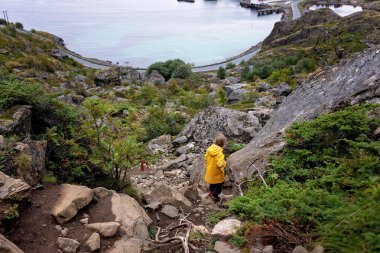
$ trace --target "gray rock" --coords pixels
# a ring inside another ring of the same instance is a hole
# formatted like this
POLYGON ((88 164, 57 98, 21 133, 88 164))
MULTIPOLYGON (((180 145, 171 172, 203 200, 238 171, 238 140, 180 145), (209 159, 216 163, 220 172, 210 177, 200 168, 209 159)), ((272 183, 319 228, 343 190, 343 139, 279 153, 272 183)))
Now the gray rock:
POLYGON ((54 205, 52 210, 52 214, 56 219, 61 224, 68 221, 74 217, 78 211, 89 204, 93 198, 92 190, 84 186, 72 185, 68 184, 64 184, 60 186, 60 196, 54 205))
POLYGON ((177 145, 185 143, 189 140, 188 139, 186 136, 181 136, 177 138, 173 141, 174 146, 175 145, 177 145))
POLYGON ((141 74, 136 70, 132 68, 128 67, 112 67, 114 68, 110 68, 102 70, 98 70, 95 74, 94 81, 97 86, 106 86, 111 84, 116 85, 125 84, 131 84, 133 83, 140 84, 143 82, 143 78, 141 74))
POLYGON ((31 163, 27 166, 21 166, 17 167, 17 176, 22 179, 30 185, 33 186, 41 182, 42 176, 46 170, 45 164, 46 160, 47 141, 36 141, 28 139, 21 143, 17 143, 14 149, 18 151, 20 156, 21 155, 27 156, 31 163))
POLYGON ((232 235, 236 233, 241 226, 241 222, 238 220, 231 218, 227 218, 217 223, 214 227, 211 233, 211 235, 222 238, 227 239, 231 237, 232 235))
POLYGON ((145 209, 150 209, 148 210, 156 211, 162 207, 162 204, 160 202, 156 201, 153 202, 149 204, 144 206, 145 209))
POLYGON ((268 83, 265 83, 261 84, 261 85, 257 87, 257 91, 260 92, 264 92, 269 90, 273 87, 268 83))
POLYGON ((249 252, 250 253, 262 253, 262 250, 258 248, 254 247, 252 247, 249 252))
POLYGON ((86 82, 86 77, 82 75, 76 75, 74 78, 75 81, 81 83, 82 82, 86 82))
POLYGON ((229 94, 227 98, 228 98, 228 102, 230 103, 237 102, 243 99, 244 94, 248 93, 248 91, 244 89, 237 89, 235 90, 234 90, 229 94))
POLYGON ((59 237, 57 241, 58 246, 63 252, 68 253, 73 253, 77 252, 78 247, 79 249, 80 244, 79 242, 73 239, 61 237, 59 237))
POLYGON ((0 149, 4 149, 6 146, 6 144, 4 136, 0 135, 0 149))
POLYGON ((220 241, 217 241, 215 244, 214 249, 216 252, 221 253, 240 253, 240 250, 239 250, 234 246, 228 243, 220 241))
POLYGON ((192 143, 189 143, 181 147, 176 150, 177 155, 181 155, 190 153, 194 148, 195 147, 195 143, 194 142, 190 142, 192 143))
POLYGON ((169 135, 163 135, 151 140, 148 142, 147 151, 149 154, 153 155, 159 152, 166 154, 168 151, 172 146, 171 140, 171 136, 169 135))
POLYGON ((0 171, 0 200, 4 200, 9 199, 16 195, 22 197, 20 198, 25 198, 29 196, 30 194, 30 186, 22 180, 20 179, 15 179, 11 177, 7 176, 7 175, 0 171))
POLYGON ((228 80, 230 84, 237 84, 239 81, 239 79, 235 77, 228 77, 227 80, 228 80))
POLYGON ((222 107, 209 107, 195 116, 184 128, 179 135, 193 138, 196 142, 200 142, 206 145, 210 144, 216 134, 221 132, 229 139, 240 142, 248 141, 252 139, 252 138, 261 127, 259 120, 255 117, 246 113, 222 107))
POLYGON ((85 245, 91 252, 95 251, 99 249, 100 249, 100 242, 101 244, 100 235, 97 233, 93 233, 86 242, 85 245))
POLYGON ((181 163, 185 161, 186 161, 187 157, 186 154, 182 154, 177 158, 173 160, 167 162, 160 167, 161 169, 165 171, 170 170, 177 169, 179 168, 181 163))
POLYGON ((237 83, 235 84, 225 86, 225 89, 227 97, 234 91, 237 90, 242 89, 248 85, 245 83, 237 83))
POLYGON ((313 249, 311 253, 324 253, 324 247, 320 245, 317 246, 313 249))
POLYGON ((294 253, 309 253, 308 249, 307 251, 303 246, 299 246, 295 247, 295 249, 291 252, 294 253))
POLYGON ((108 196, 112 196, 112 192, 109 190, 103 187, 98 187, 93 189, 92 190, 92 191, 95 197, 99 199, 104 198, 108 196))
POLYGON ((162 208, 160 212, 171 218, 178 218, 179 216, 179 212, 177 208, 173 206, 168 205, 164 205, 164 207, 162 208))
POLYGON ((113 192, 111 200, 111 206, 112 212, 115 217, 115 221, 120 223, 121 225, 119 229, 121 234, 129 237, 144 241, 149 238, 148 227, 152 221, 143 208, 139 204, 135 199, 125 194, 113 192))
POLYGON ((269 245, 265 246, 262 252, 265 253, 273 253, 273 249, 274 250, 272 245, 269 245))
POLYGON ((165 79, 157 70, 153 70, 149 76, 148 83, 154 85, 162 85, 166 83, 165 79))
POLYGON ((0 235, 0 252, 7 253, 23 253, 25 252, 20 249, 14 244, 1 234, 0 235))
POLYGON ((86 228, 91 229, 99 233, 101 236, 106 237, 113 237, 117 232, 117 231, 121 224, 118 222, 104 222, 102 223, 93 223, 85 225, 86 228))
POLYGON ((256 98, 255 105, 257 107, 265 107, 270 108, 276 105, 277 101, 275 97, 273 95, 269 95, 267 96, 261 97, 257 99, 256 98))
POLYGON ((125 253, 126 251, 126 249, 128 249, 127 253, 139 253, 142 251, 143 241, 139 239, 123 236, 115 242, 111 248, 106 250, 105 252, 108 253, 125 253))
POLYGON ((173 188, 163 183, 162 183, 157 186, 151 191, 149 193, 143 194, 148 203, 152 203, 153 202, 158 201, 164 204, 169 204, 177 202, 179 202, 189 207, 193 206, 192 205, 190 201, 181 193, 173 188))
POLYGON ((31 124, 32 115, 31 106, 22 105, 24 106, 15 106, 3 113, 0 113, 0 116, 5 116, 4 118, 9 118, 5 115, 10 114, 9 119, 3 119, 0 117, 0 134, 3 135, 17 134, 18 135, 29 137, 30 135, 32 125, 31 124))
POLYGON ((89 222, 89 218, 84 218, 79 221, 83 224, 88 224, 89 222))
POLYGON ((345 105, 349 105, 367 101, 380 96, 380 73, 377 66, 380 66, 380 45, 362 52, 354 54, 352 57, 342 60, 340 64, 306 80, 286 98, 277 110, 271 114, 271 117, 264 127, 257 133, 252 141, 242 149, 232 154, 228 159, 228 163, 235 176, 236 181, 245 177, 250 178, 257 169, 263 170, 267 164, 267 158, 281 150, 284 144, 282 137, 286 129, 290 127, 293 122, 298 122, 313 119, 325 113, 334 111, 345 105))
POLYGON ((287 83, 283 82, 279 84, 276 89, 278 97, 279 96, 288 96, 292 91, 291 87, 287 84, 287 83))

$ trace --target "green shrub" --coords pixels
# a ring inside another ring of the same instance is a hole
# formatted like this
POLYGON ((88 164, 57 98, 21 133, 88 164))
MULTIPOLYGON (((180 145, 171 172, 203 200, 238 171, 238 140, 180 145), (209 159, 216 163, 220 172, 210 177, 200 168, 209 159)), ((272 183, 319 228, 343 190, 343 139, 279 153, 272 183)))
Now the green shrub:
POLYGON ((183 61, 179 59, 174 59, 176 60, 169 60, 165 62, 156 62, 149 66, 147 72, 150 74, 153 70, 157 70, 165 79, 166 81, 173 77, 178 78, 183 78, 181 77, 187 78, 191 73, 191 68, 183 61), (190 69, 190 74, 189 72, 190 69))
POLYGON ((227 103, 228 100, 225 89, 223 87, 219 89, 216 94, 216 99, 219 104, 223 106, 227 103))
POLYGON ((226 69, 232 69, 236 67, 236 64, 229 62, 231 63, 229 63, 226 65, 226 69))
POLYGON ((232 141, 230 141, 227 143, 227 147, 226 147, 231 153, 236 152, 242 149, 242 147, 243 149, 245 145, 244 143, 240 143, 232 141))
POLYGON ((5 19, 1 19, 0 17, 0 25, 7 25, 7 21, 5 19))
POLYGON ((189 77, 190 77, 191 73, 192 73, 190 65, 184 64, 175 68, 173 72, 172 73, 171 77, 174 78, 185 79, 189 77))
POLYGON ((29 31, 32 33, 36 33, 37 32, 36 29, 34 29, 34 28, 29 31))
POLYGON ((181 131, 183 127, 186 122, 186 120, 181 114, 177 113, 169 113, 165 112, 163 108, 159 107, 152 107, 148 109, 148 113, 141 123, 144 128, 146 132, 146 136, 145 136, 144 140, 150 140, 159 136, 166 134, 177 135, 181 131))
POLYGON ((207 93, 201 94, 197 94, 193 92, 188 92, 183 96, 181 96, 180 101, 181 105, 188 107, 188 108, 196 111, 207 107, 211 105, 211 100, 208 94, 207 93))
POLYGON ((300 59, 294 67, 294 72, 297 73, 306 73, 314 71, 316 69, 316 65, 315 61, 309 58, 302 58, 304 59, 300 59))
POLYGON ((19 29, 23 29, 24 27, 22 23, 18 22, 16 22, 15 25, 16 28, 19 29))
POLYGON ((207 219, 207 223, 211 226, 215 226, 218 222, 230 216, 230 212, 229 214, 228 210, 223 210, 216 212, 212 212, 208 215, 207 219))
POLYGON ((0 81, 0 108, 5 109, 17 104, 27 104, 33 106, 33 117, 41 123, 43 122, 46 126, 52 126, 56 125, 62 128, 67 127, 78 119, 78 112, 72 107, 54 97, 54 95, 47 93, 41 85, 36 83, 28 82, 17 80, 11 77, 6 77, 0 81))
POLYGON ((233 234, 229 241, 230 242, 238 248, 240 249, 244 247, 246 243, 246 241, 242 232, 243 231, 239 231, 238 233, 233 234))
POLYGON ((229 203, 229 211, 255 222, 262 222, 271 220, 285 224, 301 224, 299 234, 308 234, 331 252, 379 252, 380 238, 380 210, 378 205, 380 198, 380 179, 379 175, 380 161, 380 141, 375 139, 372 133, 380 124, 380 120, 371 116, 376 105, 367 105, 363 106, 353 106, 334 113, 323 115, 314 120, 293 124, 286 134, 286 145, 281 155, 271 159, 272 172, 267 178, 270 188, 254 183, 249 189, 244 196, 236 198, 229 203))
POLYGON ((291 73, 292 73, 290 68, 286 68, 282 69, 273 71, 269 77, 268 76, 268 81, 272 83, 274 85, 276 85, 282 82, 290 83, 292 82, 291 77, 291 73))
POLYGON ((226 69, 222 67, 219 67, 219 68, 217 72, 217 77, 220 79, 225 79, 226 77, 226 69))

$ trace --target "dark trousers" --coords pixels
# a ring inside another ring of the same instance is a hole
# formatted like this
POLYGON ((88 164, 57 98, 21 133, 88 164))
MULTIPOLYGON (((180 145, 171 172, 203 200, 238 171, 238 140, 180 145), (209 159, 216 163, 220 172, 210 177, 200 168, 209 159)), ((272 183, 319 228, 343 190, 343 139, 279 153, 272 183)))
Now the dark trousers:
POLYGON ((210 184, 209 189, 209 190, 214 198, 218 199, 220 194, 221 194, 223 186, 223 183, 218 183, 220 184, 210 184))

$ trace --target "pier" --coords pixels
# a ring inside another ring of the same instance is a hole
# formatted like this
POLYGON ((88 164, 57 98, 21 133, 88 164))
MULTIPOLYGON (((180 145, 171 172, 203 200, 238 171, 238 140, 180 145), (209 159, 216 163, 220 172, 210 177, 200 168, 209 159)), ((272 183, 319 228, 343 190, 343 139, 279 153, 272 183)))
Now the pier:
POLYGON ((258 4, 253 3, 249 0, 241 0, 240 2, 240 6, 244 8, 248 8, 252 9, 257 10, 258 16, 267 15, 276 13, 277 14, 282 12, 282 9, 277 7, 273 7, 267 4, 262 3, 258 4))

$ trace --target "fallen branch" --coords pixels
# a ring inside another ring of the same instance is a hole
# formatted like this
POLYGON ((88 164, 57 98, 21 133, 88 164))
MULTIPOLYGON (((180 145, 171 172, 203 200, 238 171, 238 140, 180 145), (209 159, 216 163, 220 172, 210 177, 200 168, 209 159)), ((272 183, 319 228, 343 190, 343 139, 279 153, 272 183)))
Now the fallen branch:
POLYGON ((192 223, 191 223, 184 218, 180 220, 180 224, 172 227, 170 227, 164 230, 167 233, 163 236, 165 237, 169 236, 171 231, 175 229, 177 229, 181 227, 186 227, 186 232, 185 236, 179 236, 177 235, 178 229, 175 236, 173 237, 165 238, 160 240, 161 228, 158 228, 157 234, 156 234, 154 242, 161 244, 170 242, 175 241, 180 241, 182 242, 182 246, 184 250, 184 253, 190 253, 190 247, 194 249, 197 248, 190 244, 189 241, 190 234, 192 227, 192 223))

